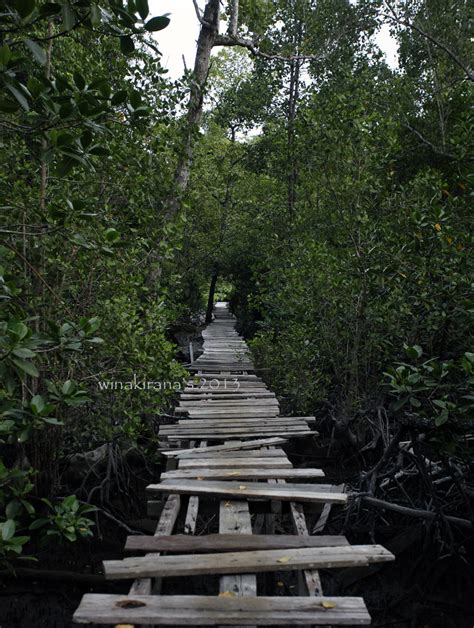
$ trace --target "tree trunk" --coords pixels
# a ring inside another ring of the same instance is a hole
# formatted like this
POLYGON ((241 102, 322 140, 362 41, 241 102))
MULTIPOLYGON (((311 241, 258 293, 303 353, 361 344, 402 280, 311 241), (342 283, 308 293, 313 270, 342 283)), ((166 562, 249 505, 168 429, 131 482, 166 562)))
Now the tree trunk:
MULTIPOLYGON (((184 135, 182 149, 175 172, 173 188, 165 204, 164 221, 168 222, 174 219, 180 209, 183 196, 187 189, 193 156, 194 142, 202 115, 204 89, 209 72, 211 52, 218 34, 220 9, 218 0, 208 0, 206 4, 201 22, 201 28, 197 43, 197 47, 190 96, 188 104, 187 120, 184 135)), ((161 276, 161 261, 159 256, 155 256, 146 282, 149 286, 153 287, 161 276)))
POLYGON ((207 307, 206 314, 205 322, 209 324, 212 320, 212 315, 214 303, 214 298, 215 292, 219 271, 216 265, 212 273, 210 285, 209 290, 207 307))

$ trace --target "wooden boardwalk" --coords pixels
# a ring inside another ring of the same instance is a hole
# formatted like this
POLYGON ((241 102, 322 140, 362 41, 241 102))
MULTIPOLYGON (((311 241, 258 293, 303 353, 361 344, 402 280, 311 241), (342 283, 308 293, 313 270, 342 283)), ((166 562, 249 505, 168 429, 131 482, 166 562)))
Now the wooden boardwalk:
POLYGON ((169 462, 158 483, 148 486, 151 510, 162 509, 154 536, 128 536, 125 550, 136 555, 124 559, 104 562, 105 576, 110 579, 131 580, 129 595, 85 594, 74 616, 75 622, 123 625, 193 625, 223 626, 360 625, 371 623, 363 598, 324 596, 318 570, 360 566, 394 559, 393 555, 380 545, 350 545, 343 536, 310 536, 304 508, 322 510, 321 519, 326 518, 330 506, 343 506, 349 497, 341 488, 325 484, 323 469, 293 468, 283 448, 289 439, 318 436, 312 428, 314 417, 281 417, 276 397, 256 374, 246 345, 235 329, 235 320, 225 303, 217 303, 214 321, 204 330, 204 352, 189 369, 193 373, 181 395, 176 424, 160 426, 160 438, 169 445, 163 452, 169 462), (260 595, 256 575, 265 572, 294 572, 297 585, 288 586, 289 595, 260 595), (189 576, 210 577, 218 575, 220 584, 213 595, 189 595, 189 576), (218 533, 196 534, 199 510, 218 516, 218 533), (175 595, 160 595, 160 582, 169 577, 183 579, 175 595), (274 533, 275 520, 286 518, 291 524, 294 533, 274 533))

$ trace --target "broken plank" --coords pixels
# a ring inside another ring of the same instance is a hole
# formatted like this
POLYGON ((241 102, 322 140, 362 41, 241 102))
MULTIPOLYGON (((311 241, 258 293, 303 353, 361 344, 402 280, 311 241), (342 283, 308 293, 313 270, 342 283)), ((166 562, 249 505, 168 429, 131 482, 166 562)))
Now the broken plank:
POLYGON ((346 493, 330 493, 318 490, 318 485, 314 485, 314 489, 305 488, 302 490, 298 484, 270 485, 263 483, 251 483, 247 485, 220 481, 178 480, 166 480, 159 484, 151 484, 146 489, 151 493, 167 493, 205 495, 212 497, 254 498, 287 501, 297 501, 313 503, 324 503, 331 502, 337 504, 346 504, 348 497, 346 493))
POLYGON ((205 455, 212 452, 220 452, 244 450, 273 445, 280 445, 286 443, 288 439, 276 437, 272 438, 261 439, 243 442, 237 441, 220 445, 210 446, 203 448, 198 448, 198 447, 187 449, 161 450, 161 453, 166 456, 177 457, 187 457, 190 455, 201 454, 205 455))
POLYGON ((380 545, 350 545, 337 547, 302 548, 271 550, 261 550, 234 552, 164 556, 129 557, 122 560, 109 560, 103 561, 105 575, 107 579, 130 579, 140 577, 187 577, 196 575, 235 574, 243 574, 304 569, 339 568, 353 566, 366 566, 372 563, 395 560, 393 554, 380 545))

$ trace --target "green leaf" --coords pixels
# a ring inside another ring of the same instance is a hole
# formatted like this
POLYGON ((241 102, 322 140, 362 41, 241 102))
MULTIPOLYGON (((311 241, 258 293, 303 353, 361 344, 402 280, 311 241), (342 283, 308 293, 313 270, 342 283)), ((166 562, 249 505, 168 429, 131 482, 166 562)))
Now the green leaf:
POLYGON ((436 416, 435 421, 435 425, 438 427, 444 424, 448 421, 449 417, 449 412, 445 409, 444 408, 440 414, 441 415, 436 416))
POLYGON ((3 541, 7 541, 9 540, 14 536, 16 528, 16 524, 14 520, 12 519, 7 519, 2 525, 2 539, 3 541))
POLYGON ((12 94, 16 99, 25 111, 29 111, 29 105, 25 94, 20 91, 17 87, 10 83, 6 83, 5 86, 12 94))
POLYGON ((64 26, 67 31, 71 30, 75 26, 76 22, 75 14, 67 2, 62 6, 62 17, 64 26))
POLYGON ((90 19, 93 27, 96 27, 100 25, 101 21, 101 16, 100 9, 96 4, 92 4, 90 8, 90 19))
POLYGON ((12 499, 7 505, 5 511, 5 513, 8 519, 13 519, 20 513, 22 509, 21 504, 17 499, 12 499))
POLYGON ((46 3, 40 7, 40 15, 43 17, 47 17, 53 15, 55 15, 61 12, 61 5, 58 4, 53 2, 48 2, 46 3))
POLYGON ((415 359, 421 357, 421 356, 423 352, 422 348, 418 345, 411 346, 405 345, 405 352, 408 357, 415 359))
POLYGON ((30 405, 32 409, 35 414, 39 414, 44 410, 45 406, 44 400, 42 396, 40 395, 35 395, 31 400, 30 405))
POLYGON ((45 518, 39 518, 32 522, 29 527, 30 530, 34 530, 44 526, 45 525, 49 523, 49 519, 45 518))
POLYGON ((12 352, 15 356, 23 359, 34 358, 36 354, 31 350, 27 348, 23 348, 21 347, 13 350, 12 352))
POLYGON ((23 339, 27 336, 28 332, 28 328, 25 324, 21 322, 17 322, 12 325, 9 326, 9 332, 15 336, 18 340, 22 340, 23 339))
POLYGON ((63 422, 53 417, 42 417, 42 421, 49 424, 54 425, 63 425, 63 422))
POLYGON ((0 47, 0 63, 5 66, 7 66, 10 59, 12 55, 11 51, 8 45, 4 43, 4 45, 0 47))
POLYGON ((120 37, 120 48, 123 54, 127 55, 133 53, 135 49, 135 46, 132 37, 127 35, 124 35, 120 37))
POLYGON ((165 16, 157 16, 148 21, 145 25, 145 29, 148 31, 153 32, 161 30, 167 27, 170 22, 169 18, 165 16))
POLYGON ((135 2, 138 12, 140 16, 143 20, 148 16, 149 12, 148 0, 135 0, 135 2))
POLYGON ((127 99, 127 95, 128 95, 126 90, 120 90, 113 95, 111 99, 111 104, 115 106, 121 104, 127 99))
POLYGON ((64 395, 68 395, 75 390, 75 383, 71 380, 67 380, 63 383, 62 390, 62 394, 64 395))
POLYGON ((115 242, 119 240, 120 238, 120 234, 116 229, 112 228, 109 228, 104 231, 104 235, 105 239, 109 242, 115 242))
POLYGON ((26 18, 34 11, 36 4, 35 0, 15 0, 14 7, 17 11, 21 18, 26 18))
POLYGON ((27 374, 33 377, 39 377, 39 372, 37 368, 33 363, 20 359, 12 359, 12 362, 21 370, 27 374))
POLYGON ((86 86, 86 82, 82 75, 78 72, 74 72, 73 75, 74 82, 80 91, 84 90, 85 86, 86 86))
POLYGON ((41 65, 45 65, 47 60, 46 53, 40 45, 34 41, 30 39, 23 39, 24 43, 29 50, 30 50, 34 57, 41 65))

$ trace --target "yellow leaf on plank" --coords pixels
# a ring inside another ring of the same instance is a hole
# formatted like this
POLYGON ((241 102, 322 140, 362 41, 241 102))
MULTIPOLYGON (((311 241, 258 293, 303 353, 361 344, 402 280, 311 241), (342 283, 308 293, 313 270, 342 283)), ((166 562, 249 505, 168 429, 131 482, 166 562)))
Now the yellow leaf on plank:
POLYGON ((288 563, 290 559, 290 557, 285 556, 278 559, 277 560, 278 563, 288 563))
POLYGON ((238 471, 232 471, 225 474, 228 476, 236 476, 240 474, 240 472, 238 471))
POLYGON ((226 591, 219 593, 219 597, 225 597, 229 598, 230 597, 234 597, 236 596, 235 592, 229 591, 226 591))
POLYGON ((336 603, 331 601, 322 601, 321 604, 321 606, 327 609, 335 608, 336 607, 336 603))
POLYGON ((205 479, 204 478, 200 476, 199 475, 196 479, 201 481, 205 479))
POLYGON ((245 490, 247 487, 244 485, 240 485, 239 488, 241 490, 245 490))

